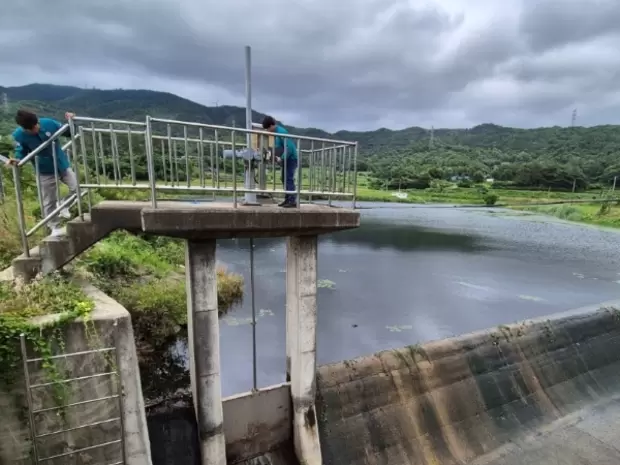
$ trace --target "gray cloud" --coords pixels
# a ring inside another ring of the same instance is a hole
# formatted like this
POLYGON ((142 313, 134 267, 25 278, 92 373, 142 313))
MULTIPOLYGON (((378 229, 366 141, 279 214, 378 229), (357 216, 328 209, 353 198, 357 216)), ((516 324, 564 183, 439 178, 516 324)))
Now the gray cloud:
POLYGON ((518 126, 567 124, 573 107, 579 107, 581 125, 620 122, 620 109, 609 102, 619 102, 618 73, 620 62, 620 3, 614 0, 470 0, 466 9, 460 0, 333 0, 204 2, 197 0, 111 0, 105 3, 61 0, 41 3, 35 11, 25 2, 0 15, 0 63, 3 85, 17 85, 36 81, 108 87, 149 87, 173 92, 211 106, 215 102, 237 104, 243 103, 243 45, 253 45, 253 79, 254 107, 293 124, 327 128, 368 129, 380 126, 466 126, 487 122, 518 126))

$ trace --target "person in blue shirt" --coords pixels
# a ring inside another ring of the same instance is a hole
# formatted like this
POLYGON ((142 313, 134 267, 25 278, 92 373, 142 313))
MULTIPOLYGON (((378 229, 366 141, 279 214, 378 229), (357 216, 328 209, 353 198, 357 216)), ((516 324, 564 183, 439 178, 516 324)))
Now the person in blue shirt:
MULTIPOLYGON (((298 160, 297 147, 295 141, 290 137, 275 136, 274 146, 274 156, 278 159, 282 159, 281 170, 281 178, 284 190, 289 191, 296 191, 295 184, 295 174, 298 164, 298 160)), ((276 122, 274 118, 270 116, 266 116, 262 123, 262 127, 267 131, 277 134, 288 134, 287 130, 276 122)), ((285 208, 296 207, 297 194, 285 194, 284 201, 278 205, 285 208)))
MULTIPOLYGON (((59 201, 57 197, 57 179, 68 186, 71 195, 77 191, 77 178, 70 165, 69 158, 62 149, 61 141, 59 139, 55 144, 56 163, 54 163, 54 157, 51 144, 40 152, 37 156, 32 159, 33 164, 38 165, 39 183, 43 205, 42 217, 46 218, 57 208, 58 204, 63 202, 66 198, 59 201)), ((15 159, 9 159, 7 164, 12 165, 16 164, 48 139, 62 127, 62 123, 50 118, 38 118, 36 114, 25 110, 19 110, 14 118, 19 127, 12 134, 15 146, 15 159)), ((57 215, 48 222, 52 237, 63 235, 63 230, 59 227, 60 219, 57 215)), ((60 216, 69 219, 70 215, 68 207, 60 212, 60 216)), ((68 130, 61 136, 70 137, 70 131, 68 130)), ((73 113, 65 113, 67 119, 72 117, 73 113)))

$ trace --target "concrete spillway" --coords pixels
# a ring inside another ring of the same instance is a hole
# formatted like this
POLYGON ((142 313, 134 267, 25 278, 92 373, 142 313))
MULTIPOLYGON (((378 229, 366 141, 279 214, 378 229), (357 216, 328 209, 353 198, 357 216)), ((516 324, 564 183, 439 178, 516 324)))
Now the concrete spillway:
POLYGON ((456 338, 379 353, 375 355, 320 367, 317 382, 317 404, 323 464, 378 465, 525 464, 565 463, 570 464, 620 464, 620 424, 617 419, 620 407, 614 400, 620 392, 620 310, 594 307, 556 316, 551 319, 501 327, 456 338))

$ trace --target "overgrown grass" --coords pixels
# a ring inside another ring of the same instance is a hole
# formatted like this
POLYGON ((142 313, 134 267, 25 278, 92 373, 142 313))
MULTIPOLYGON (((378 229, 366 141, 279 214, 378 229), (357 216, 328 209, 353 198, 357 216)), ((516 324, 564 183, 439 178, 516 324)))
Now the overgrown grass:
MULTIPOLYGON (((187 321, 187 305, 184 270, 182 266, 184 259, 183 242, 162 237, 137 236, 124 232, 117 232, 105 240, 97 244, 80 259, 80 264, 101 289, 120 302, 132 315, 136 335, 142 347, 146 350, 163 344, 178 333, 180 329, 187 321)), ((243 298, 244 279, 240 275, 228 272, 225 268, 220 266, 217 271, 218 305, 222 314, 243 298)))
POLYGON ((564 220, 613 227, 620 227, 620 207, 619 203, 610 201, 602 204, 584 204, 536 206, 520 208, 521 210, 539 213, 556 217, 564 220))

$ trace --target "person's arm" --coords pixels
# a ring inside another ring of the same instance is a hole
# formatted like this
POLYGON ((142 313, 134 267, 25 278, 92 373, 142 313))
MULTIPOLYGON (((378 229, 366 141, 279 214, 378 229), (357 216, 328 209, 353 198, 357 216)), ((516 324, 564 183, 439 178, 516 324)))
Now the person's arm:
MULTIPOLYGON (((63 124, 58 121, 54 119, 51 119, 56 131, 60 129, 63 125, 63 124)), ((71 138, 71 132, 70 128, 68 128, 59 136, 64 137, 71 138)), ((75 116, 74 113, 68 112, 65 113, 65 118, 68 120, 74 116, 75 116)))
POLYGON ((26 146, 25 148, 17 139, 14 139, 14 158, 10 158, 6 163, 8 165, 13 165, 18 163, 22 159, 28 155, 29 151, 26 146))
POLYGON ((275 144, 274 150, 274 154, 276 158, 282 158, 282 157, 284 153, 284 141, 282 137, 276 136, 274 139, 274 146, 275 144))

